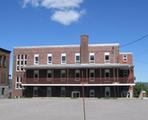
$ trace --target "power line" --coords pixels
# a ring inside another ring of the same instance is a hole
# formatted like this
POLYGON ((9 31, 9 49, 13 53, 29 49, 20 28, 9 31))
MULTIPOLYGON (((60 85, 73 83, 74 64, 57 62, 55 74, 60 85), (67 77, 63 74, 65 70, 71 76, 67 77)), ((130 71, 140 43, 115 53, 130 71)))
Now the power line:
POLYGON ((131 42, 127 43, 123 45, 121 45, 121 48, 126 47, 130 45, 135 44, 137 42, 141 41, 147 37, 148 37, 148 34, 147 34, 143 36, 138 39, 131 42))

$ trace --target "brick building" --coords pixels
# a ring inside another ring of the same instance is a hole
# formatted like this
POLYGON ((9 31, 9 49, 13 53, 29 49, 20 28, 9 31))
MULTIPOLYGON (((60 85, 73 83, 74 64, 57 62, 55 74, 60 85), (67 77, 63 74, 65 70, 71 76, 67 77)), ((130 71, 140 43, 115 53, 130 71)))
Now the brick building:
POLYGON ((0 97, 8 97, 9 95, 9 86, 8 88, 9 80, 9 65, 10 55, 10 51, 6 50, 7 49, 0 48, 0 97))
POLYGON ((82 91, 84 90, 84 95, 87 97, 126 97, 128 94, 131 98, 134 84, 134 67, 132 57, 132 53, 128 52, 123 52, 125 53, 120 52, 120 47, 118 43, 112 44, 88 44, 88 35, 82 35, 80 45, 68 45, 46 46, 18 47, 14 48, 13 78, 13 96, 16 97, 24 96, 25 97, 51 97, 49 96, 56 97, 71 97, 82 96, 82 91), (85 88, 82 90, 82 86, 85 88))

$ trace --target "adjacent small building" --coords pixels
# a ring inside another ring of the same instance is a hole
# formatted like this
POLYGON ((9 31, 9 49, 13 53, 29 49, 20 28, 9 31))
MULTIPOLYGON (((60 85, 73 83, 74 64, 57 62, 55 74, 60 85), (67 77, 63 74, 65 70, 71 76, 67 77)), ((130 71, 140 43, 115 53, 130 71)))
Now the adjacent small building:
POLYGON ((8 50, 1 48, 0 49, 0 98, 9 97, 9 68, 10 54, 11 52, 8 50))
POLYGON ((118 43, 104 44, 88 44, 88 35, 82 35, 80 45, 60 45, 42 46, 20 47, 14 47, 13 70, 13 96, 16 97, 76 97, 80 97, 84 94, 85 97, 128 97, 126 96, 132 97, 133 93, 133 86, 135 85, 134 80, 134 72, 133 57, 131 52, 120 52, 120 46, 118 43))

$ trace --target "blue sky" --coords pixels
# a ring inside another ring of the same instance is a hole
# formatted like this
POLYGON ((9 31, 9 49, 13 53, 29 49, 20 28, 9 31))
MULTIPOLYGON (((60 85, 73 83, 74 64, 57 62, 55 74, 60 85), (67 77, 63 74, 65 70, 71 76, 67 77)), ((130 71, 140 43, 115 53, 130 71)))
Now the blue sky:
MULTIPOLYGON (((34 2, 31 0, 1 0, 0 5, 0 47, 8 49, 13 51, 13 47, 18 46, 23 46, 61 44, 79 44, 80 40, 80 35, 85 34, 89 35, 89 43, 110 43, 117 42, 122 45, 129 42, 137 39, 143 36, 148 33, 148 13, 147 15, 148 7, 148 0, 85 0, 64 0, 67 2, 63 2, 63 0, 34 0, 34 2), (62 4, 58 2, 58 1, 62 1, 62 4)), ((144 40, 130 46, 121 49, 121 51, 130 51, 134 53, 135 74, 137 81, 147 81, 148 76, 147 71, 148 64, 147 63, 148 53, 147 55, 148 47, 148 38, 145 38, 144 40)), ((12 65, 12 56, 11 58, 11 67, 12 65)), ((12 73, 12 66, 10 71, 12 73)))

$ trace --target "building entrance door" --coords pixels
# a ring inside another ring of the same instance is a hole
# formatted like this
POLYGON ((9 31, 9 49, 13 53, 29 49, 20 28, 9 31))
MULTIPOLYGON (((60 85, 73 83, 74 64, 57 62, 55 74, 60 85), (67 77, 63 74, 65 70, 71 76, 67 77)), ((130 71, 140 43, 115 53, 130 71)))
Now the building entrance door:
POLYGON ((72 91, 71 96, 73 98, 81 97, 80 96, 80 91, 72 91))
POLYGON ((51 87, 47 87, 47 97, 52 97, 52 88, 51 87))
POLYGON ((95 91, 96 90, 92 89, 89 91, 89 96, 91 97, 95 97, 95 91))
POLYGON ((105 87, 105 97, 110 97, 110 87, 105 87))
POLYGON ((33 97, 38 97, 38 87, 33 87, 33 97))

